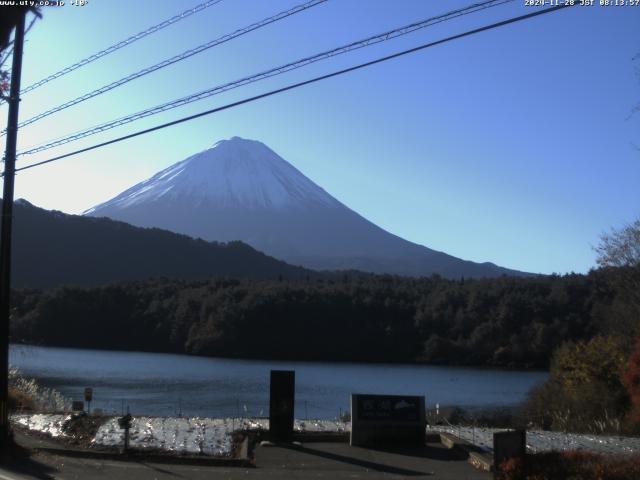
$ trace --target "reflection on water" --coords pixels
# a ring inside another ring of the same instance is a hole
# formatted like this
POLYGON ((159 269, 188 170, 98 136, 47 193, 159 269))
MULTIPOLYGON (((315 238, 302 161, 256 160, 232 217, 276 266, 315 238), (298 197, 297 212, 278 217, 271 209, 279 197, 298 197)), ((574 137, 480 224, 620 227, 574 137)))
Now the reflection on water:
POLYGON ((55 388, 70 398, 82 399, 85 386, 94 388, 92 408, 101 408, 107 413, 119 413, 128 405, 132 413, 161 416, 181 414, 192 416, 268 416, 268 383, 270 369, 291 369, 296 371, 296 418, 334 418, 342 411, 348 410, 349 393, 375 393, 425 395, 428 406, 435 405, 486 406, 513 405, 522 401, 530 388, 547 377, 547 373, 414 365, 334 363, 244 360, 197 357, 184 355, 104 351, 12 345, 10 349, 10 363, 21 370, 24 375, 37 378, 44 385, 55 388))

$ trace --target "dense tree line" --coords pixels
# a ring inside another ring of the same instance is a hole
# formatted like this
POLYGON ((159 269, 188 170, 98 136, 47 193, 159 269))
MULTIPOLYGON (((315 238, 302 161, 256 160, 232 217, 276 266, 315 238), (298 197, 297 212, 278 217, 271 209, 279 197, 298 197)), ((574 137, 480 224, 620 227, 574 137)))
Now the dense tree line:
POLYGON ((586 275, 544 276, 529 278, 506 277, 478 280, 448 280, 435 276, 419 279, 379 275, 346 274, 334 277, 271 281, 216 279, 192 282, 168 280, 123 283, 91 288, 63 287, 48 291, 24 290, 14 292, 12 327, 12 341, 58 346, 174 352, 211 356, 321 360, 387 361, 548 368, 553 351, 565 342, 589 339, 597 335, 630 335, 628 313, 612 278, 620 274, 620 268, 601 268, 586 275))

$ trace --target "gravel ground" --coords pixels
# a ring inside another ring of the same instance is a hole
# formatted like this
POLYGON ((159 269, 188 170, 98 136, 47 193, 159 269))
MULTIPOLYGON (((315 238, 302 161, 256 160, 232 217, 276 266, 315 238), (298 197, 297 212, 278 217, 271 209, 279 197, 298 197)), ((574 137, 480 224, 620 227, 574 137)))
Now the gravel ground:
MULTIPOLYGON (((640 452, 640 438, 634 437, 628 437, 569 433, 532 430, 527 432, 527 450, 533 453, 555 450, 584 450, 612 454, 631 454, 640 452)), ((445 432, 458 436, 486 450, 492 450, 493 440, 493 433, 504 429, 492 428, 452 427, 434 426, 429 428, 430 431, 445 432)))

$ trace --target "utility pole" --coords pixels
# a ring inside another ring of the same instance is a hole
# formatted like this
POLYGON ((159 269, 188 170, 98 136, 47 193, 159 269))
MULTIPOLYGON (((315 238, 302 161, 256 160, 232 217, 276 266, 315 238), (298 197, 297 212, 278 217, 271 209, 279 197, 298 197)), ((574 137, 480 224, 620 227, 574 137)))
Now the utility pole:
POLYGON ((0 448, 6 449, 10 440, 10 430, 8 410, 9 343, 11 258, 12 218, 14 195, 14 184, 18 126, 18 120, 20 85, 26 12, 18 16, 15 29, 13 58, 10 91, 6 141, 6 148, 4 160, 4 177, 1 228, 0 237, 0 448))

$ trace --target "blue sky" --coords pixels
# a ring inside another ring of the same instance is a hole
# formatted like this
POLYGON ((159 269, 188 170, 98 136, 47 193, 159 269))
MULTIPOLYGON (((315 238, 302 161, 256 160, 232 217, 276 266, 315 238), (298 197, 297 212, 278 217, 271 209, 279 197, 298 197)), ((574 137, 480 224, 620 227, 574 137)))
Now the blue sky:
MULTIPOLYGON (((221 140, 236 135, 263 141, 335 197, 376 224, 404 238, 459 257, 534 272, 586 272, 595 265, 593 249, 601 233, 635 219, 640 213, 640 149, 640 115, 629 118, 632 107, 640 101, 640 60, 632 60, 640 51, 640 7, 576 7, 432 48, 376 66, 92 152, 18 174, 15 194, 45 208, 77 213, 107 199, 157 171, 221 140)), ((129 113, 374 34, 473 3, 454 0, 330 0, 324 4, 210 50, 27 127, 20 132, 20 149, 129 113)), ((221 3, 24 96, 20 114, 21 120, 194 46, 294 6, 303 0, 225 0, 221 3)), ((151 1, 91 0, 84 7, 49 8, 28 35, 23 68, 23 87, 201 1, 151 1)), ((248 86, 19 161, 22 165, 317 75, 533 10, 516 1, 248 86)), ((7 106, 2 106, 0 116, 4 125, 7 106)))

